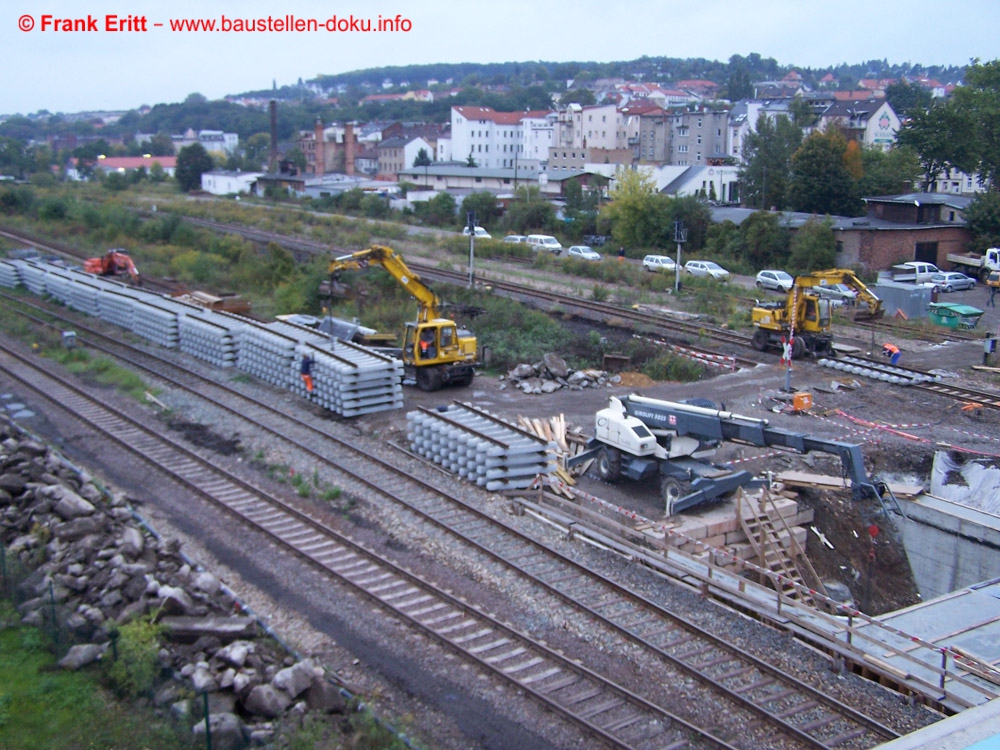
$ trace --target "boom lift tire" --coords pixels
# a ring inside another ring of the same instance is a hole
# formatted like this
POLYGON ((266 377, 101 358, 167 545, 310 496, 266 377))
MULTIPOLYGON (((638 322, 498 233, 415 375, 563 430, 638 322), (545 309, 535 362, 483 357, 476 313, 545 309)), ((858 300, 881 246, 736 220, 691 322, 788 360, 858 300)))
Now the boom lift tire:
POLYGON ((675 502, 685 495, 685 490, 680 480, 671 476, 664 476, 661 481, 661 495, 665 502, 665 511, 668 516, 673 514, 673 506, 675 502))
POLYGON ((751 344, 754 349, 760 352, 765 351, 768 345, 769 339, 767 332, 757 327, 752 335, 751 344))
POLYGON ((596 463, 597 473, 602 480, 609 482, 616 482, 621 476, 621 454, 619 450, 611 447, 605 446, 599 452, 596 463))

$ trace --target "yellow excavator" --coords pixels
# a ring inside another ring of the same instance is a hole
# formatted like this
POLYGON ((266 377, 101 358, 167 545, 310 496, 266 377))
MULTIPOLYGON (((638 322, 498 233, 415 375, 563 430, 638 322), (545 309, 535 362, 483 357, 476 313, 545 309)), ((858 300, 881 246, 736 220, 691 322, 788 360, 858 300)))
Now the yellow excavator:
POLYGON ((373 265, 382 267, 418 301, 417 321, 407 323, 403 341, 402 358, 406 377, 413 379, 422 391, 435 391, 446 385, 467 386, 472 382, 478 360, 477 340, 471 332, 458 326, 454 320, 441 317, 441 299, 408 268, 401 256, 386 246, 373 246, 354 253, 334 258, 329 265, 331 291, 337 284, 340 272, 351 270, 363 270, 373 265))
POLYGON ((881 319, 884 313, 882 301, 862 283, 852 271, 845 269, 831 269, 798 276, 784 301, 758 303, 752 310, 752 322, 755 328, 751 343, 756 350, 763 351, 770 347, 780 348, 791 339, 791 358, 796 359, 808 354, 833 356, 833 345, 831 305, 834 298, 822 288, 842 284, 850 288, 856 295, 854 321, 881 319))

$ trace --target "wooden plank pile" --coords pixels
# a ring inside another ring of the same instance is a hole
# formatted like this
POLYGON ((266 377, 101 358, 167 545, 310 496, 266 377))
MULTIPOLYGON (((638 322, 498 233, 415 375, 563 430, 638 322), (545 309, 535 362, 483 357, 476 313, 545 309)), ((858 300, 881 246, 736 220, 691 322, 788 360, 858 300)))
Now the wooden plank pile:
POLYGON ((575 477, 584 475, 592 464, 593 458, 569 469, 566 465, 568 459, 576 456, 585 450, 588 440, 583 434, 583 429, 578 426, 568 427, 564 413, 544 419, 518 416, 517 423, 521 429, 553 444, 557 465, 554 475, 560 481, 571 486, 576 484, 575 477))

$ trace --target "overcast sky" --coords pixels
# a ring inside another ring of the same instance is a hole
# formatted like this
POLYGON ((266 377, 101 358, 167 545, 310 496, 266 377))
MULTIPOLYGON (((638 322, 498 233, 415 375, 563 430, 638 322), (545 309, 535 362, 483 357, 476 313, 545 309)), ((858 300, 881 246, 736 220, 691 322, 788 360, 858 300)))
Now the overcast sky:
POLYGON ((922 0, 846 3, 829 0, 583 0, 395 0, 340 1, 286 0, 173 0, 169 3, 135 0, 4 0, 0 9, 0 43, 4 72, 0 90, 0 113, 65 112, 126 108, 180 101, 194 91, 213 99, 229 94, 290 84, 317 76, 380 66, 446 62, 563 61, 621 61, 645 56, 696 57, 725 61, 735 54, 773 57, 779 64, 818 68, 875 59, 929 65, 966 65, 972 57, 987 61, 999 58, 1000 0, 922 0), (171 31, 171 19, 283 19, 288 15, 325 22, 335 14, 340 19, 406 18, 410 31, 371 33, 329 32, 202 33, 171 31), (53 31, 43 17, 90 20, 98 31, 53 31), (108 16, 145 18, 146 31, 105 31, 108 16))

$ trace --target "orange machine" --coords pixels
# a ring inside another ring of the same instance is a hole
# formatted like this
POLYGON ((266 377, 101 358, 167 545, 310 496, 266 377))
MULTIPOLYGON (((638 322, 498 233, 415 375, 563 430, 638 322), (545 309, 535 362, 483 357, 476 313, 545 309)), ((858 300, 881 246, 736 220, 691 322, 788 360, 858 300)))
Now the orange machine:
POLYGON ((102 256, 85 260, 84 265, 84 271, 102 276, 128 276, 132 284, 141 285, 141 279, 138 271, 133 261, 126 251, 122 249, 112 249, 102 256))

